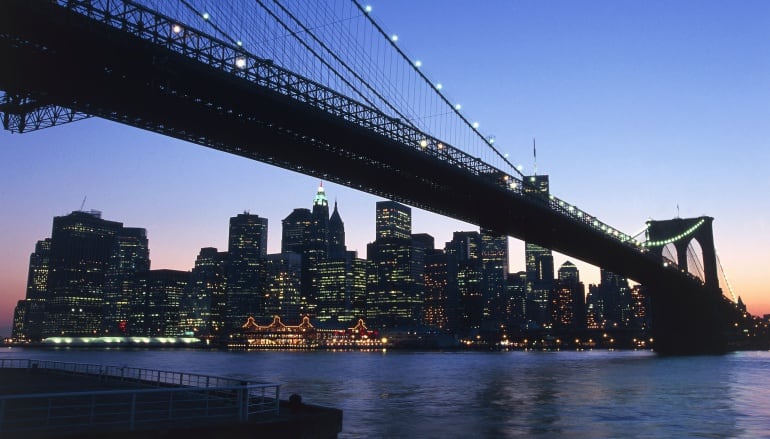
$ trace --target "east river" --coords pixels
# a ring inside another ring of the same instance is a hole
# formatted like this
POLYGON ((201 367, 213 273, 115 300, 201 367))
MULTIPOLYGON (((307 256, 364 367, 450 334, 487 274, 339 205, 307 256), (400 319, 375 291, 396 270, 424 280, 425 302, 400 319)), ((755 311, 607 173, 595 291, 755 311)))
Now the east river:
POLYGON ((770 438, 770 352, 742 352, 719 356, 661 358, 650 352, 609 351, 571 352, 366 352, 282 351, 238 352, 185 350, 100 350, 3 348, 0 358, 28 358, 137 367, 190 372, 280 383, 282 400, 296 392, 308 403, 342 408, 344 415, 342 438, 485 438, 527 437, 602 438, 675 438, 696 437, 719 438, 770 438))

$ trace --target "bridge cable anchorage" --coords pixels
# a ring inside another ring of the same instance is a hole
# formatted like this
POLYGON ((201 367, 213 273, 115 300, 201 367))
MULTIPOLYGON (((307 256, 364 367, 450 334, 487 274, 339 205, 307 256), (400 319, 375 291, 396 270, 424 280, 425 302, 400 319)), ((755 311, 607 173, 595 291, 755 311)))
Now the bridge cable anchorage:
POLYGON ((396 43, 397 39, 391 38, 373 18, 367 9, 358 2, 353 0, 360 11, 411 67, 424 82, 428 84, 431 90, 438 95, 443 102, 450 107, 453 112, 463 121, 466 126, 472 130, 481 140, 488 147, 523 179, 525 176, 519 169, 508 160, 506 156, 499 151, 489 139, 485 137, 478 129, 478 124, 470 122, 460 111, 461 107, 452 104, 441 91, 443 87, 436 87, 432 81, 419 69, 420 65, 416 65, 411 60, 400 48, 396 43))

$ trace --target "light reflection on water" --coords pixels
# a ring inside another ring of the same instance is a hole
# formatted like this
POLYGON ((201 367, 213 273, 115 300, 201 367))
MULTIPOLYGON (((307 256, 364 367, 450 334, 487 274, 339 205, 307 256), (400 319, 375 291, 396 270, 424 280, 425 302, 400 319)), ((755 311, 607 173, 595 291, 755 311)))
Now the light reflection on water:
POLYGON ((298 392, 306 403, 340 407, 344 413, 343 438, 462 437, 671 438, 675 437, 744 438, 770 437, 770 352, 752 352, 713 357, 660 358, 650 352, 514 352, 510 353, 368 352, 218 352, 187 350, 27 350, 17 348, 0 351, 0 357, 35 358, 175 370, 280 383, 283 398, 298 392))

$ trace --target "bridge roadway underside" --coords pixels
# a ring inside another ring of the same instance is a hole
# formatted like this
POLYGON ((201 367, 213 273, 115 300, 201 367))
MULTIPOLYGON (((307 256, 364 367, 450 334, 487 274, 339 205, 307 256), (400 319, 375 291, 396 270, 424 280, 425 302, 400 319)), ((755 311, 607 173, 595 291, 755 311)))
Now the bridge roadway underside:
POLYGON ((501 187, 490 177, 478 176, 461 167, 385 137, 363 127, 249 81, 92 20, 45 1, 7 0, 0 2, 0 56, 5 66, 0 70, 0 89, 12 96, 32 97, 41 105, 56 105, 142 128, 317 177, 468 222, 567 254, 645 284, 651 293, 657 351, 664 353, 700 353, 722 351, 721 292, 707 290, 673 270, 663 270, 661 263, 581 223, 551 210, 544 201, 525 198, 501 187))

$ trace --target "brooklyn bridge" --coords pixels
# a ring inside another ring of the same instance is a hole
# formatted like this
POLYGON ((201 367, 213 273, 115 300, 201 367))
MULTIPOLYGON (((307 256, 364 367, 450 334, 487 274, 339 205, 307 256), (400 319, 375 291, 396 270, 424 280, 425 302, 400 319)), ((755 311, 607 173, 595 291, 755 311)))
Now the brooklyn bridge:
POLYGON ((494 138, 484 136, 442 92, 442 86, 423 75, 419 61, 410 60, 369 14, 368 7, 353 2, 340 10, 337 19, 305 10, 292 10, 278 3, 257 2, 85 0, 6 0, 0 3, 0 55, 7 67, 0 69, 0 111, 5 130, 23 133, 92 117, 107 119, 320 178, 460 220, 569 255, 641 283, 650 294, 655 351, 665 354, 719 353, 726 349, 725 330, 735 307, 720 289, 711 217, 648 221, 644 236, 625 233, 538 187, 536 176, 524 175, 495 145, 494 138), (701 276, 696 276, 686 251, 693 240, 700 244, 701 276), (678 251, 676 258, 667 258, 663 249, 672 246, 678 251), (334 32, 318 30, 332 22, 334 32))

